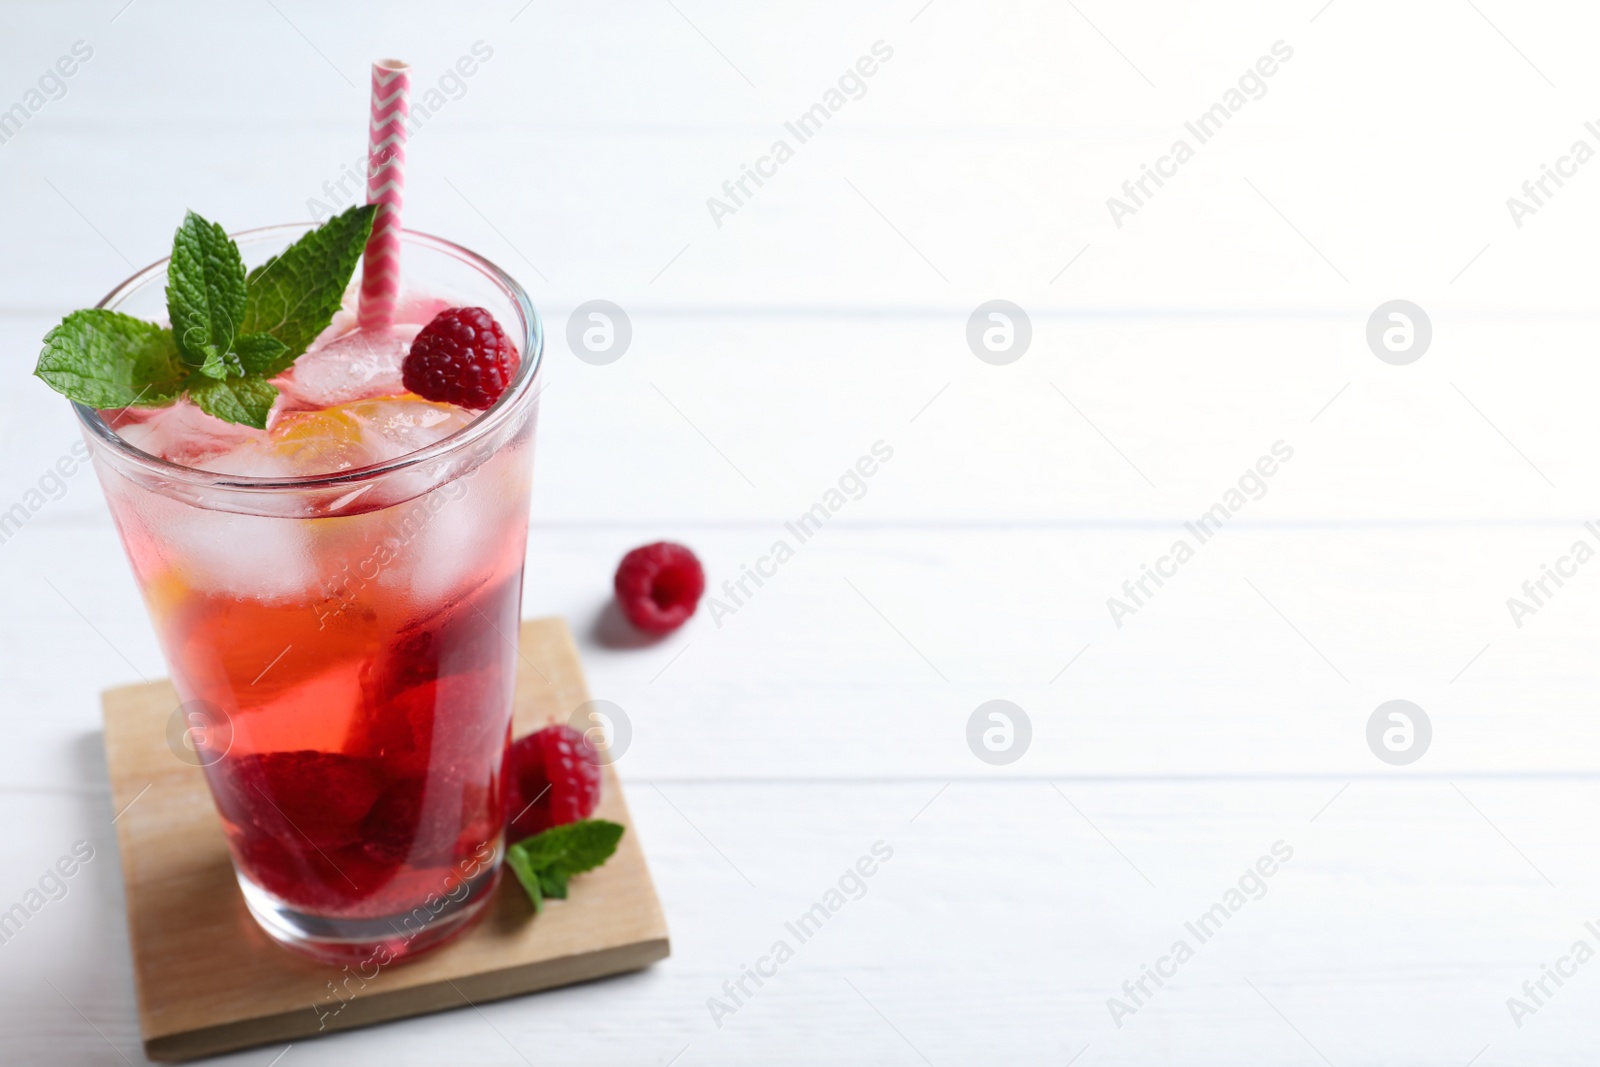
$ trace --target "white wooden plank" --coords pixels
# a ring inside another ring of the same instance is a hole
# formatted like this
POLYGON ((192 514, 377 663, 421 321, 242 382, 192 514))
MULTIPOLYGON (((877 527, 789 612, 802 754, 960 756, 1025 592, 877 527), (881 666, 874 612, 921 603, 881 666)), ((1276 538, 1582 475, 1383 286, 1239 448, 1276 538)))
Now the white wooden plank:
MULTIPOLYGON (((578 636, 595 696, 620 704, 634 727, 625 767, 634 774, 673 779, 963 779, 1014 776, 1315 775, 1331 777, 1584 772, 1600 755, 1600 728, 1582 696, 1594 686, 1589 658, 1600 594, 1583 571, 1518 630, 1504 602, 1573 536, 1559 527, 1355 529, 1241 528, 1222 532, 1119 629, 1104 605, 1170 541, 1166 530, 827 528, 730 615, 706 605, 686 629, 653 647, 619 647, 605 613, 614 563, 632 545, 661 535, 688 541, 705 558, 713 591, 732 607, 721 587, 767 551, 774 533, 766 528, 537 528, 531 542, 524 614, 566 616, 578 636), (1433 722, 1432 746, 1414 767, 1389 768, 1366 745, 1366 722, 1381 702, 1413 700, 1433 722), (1032 747, 1011 767, 990 768, 966 747, 967 719, 982 702, 1010 699, 1031 717, 1032 747)), ((0 662, 19 710, 0 758, 0 785, 40 787, 83 782, 82 737, 98 728, 98 690, 165 670, 114 534, 37 524, 3 547, 0 583, 8 602, 27 606, 5 623, 0 662)))
MULTIPOLYGON (((1518 229, 1505 210, 1506 198, 1584 132, 1581 116, 1494 139, 1492 177, 1394 207, 1387 186, 1336 199, 1319 193, 1320 174, 1386 148, 1352 141, 1334 156, 1316 140, 1320 131, 1240 130, 1120 229, 1109 218, 1105 201, 1170 143, 1165 131, 1126 143, 1100 130, 1028 131, 1002 141, 971 131, 923 134, 868 126, 825 130, 718 227, 706 202, 768 150, 787 118, 779 111, 766 129, 659 131, 457 129, 448 113, 416 136, 406 218, 413 228, 449 235, 487 253, 524 278, 542 302, 571 306, 601 294, 628 307, 913 306, 962 310, 999 295, 1030 308, 1316 309, 1351 316, 1359 326, 1376 305, 1403 295, 1445 321, 1485 306, 1532 311, 1585 308, 1595 277, 1577 236, 1594 223, 1595 201, 1576 189, 1518 229)), ((30 259, 7 270, 5 304, 14 307, 77 305, 164 252, 186 206, 238 228, 304 219, 361 150, 359 111, 344 128, 195 134, 166 127, 100 133, 48 126, 45 111, 11 143, 0 186, 9 202, 29 207, 6 218, 3 233, 30 248, 30 259), (170 181, 168 159, 196 155, 187 181, 170 181), (109 166, 124 178, 111 186, 95 176, 109 166)))
MULTIPOLYGON (((1033 306, 1321 307, 1359 315, 1400 293, 1442 313, 1488 303, 1531 309, 1587 305, 1596 280, 1577 236, 1593 225, 1596 200, 1574 187, 1519 229, 1504 202, 1584 133, 1582 112, 1553 107, 1540 68, 1574 88, 1592 77, 1567 46, 1586 13, 1533 17, 1514 27, 1541 65, 1533 70, 1482 19, 1405 17, 1392 42, 1375 43, 1355 16, 1304 24, 1260 4, 1238 5, 1210 21, 1176 11, 1132 24, 1114 9, 1075 12, 929 10, 913 23, 900 5, 858 10, 831 5, 798 10, 779 24, 723 4, 683 12, 641 3, 597 23, 576 5, 532 8, 513 25, 502 9, 461 15, 410 6, 391 39, 412 46, 425 84, 481 37, 499 51, 415 139, 408 212, 416 226, 493 240, 447 178, 575 303, 602 287, 619 301, 972 305, 997 293, 1033 306), (723 227, 714 226, 705 203, 880 37, 897 41, 896 58, 723 227), (1297 56, 1123 228, 1105 205, 1278 39, 1292 39, 1297 56), (1397 63, 1408 29, 1436 41, 1426 94, 1362 74, 1397 63), (1093 26, 1121 42, 1158 89, 1118 58, 1093 26), (752 90, 699 33, 754 72, 752 90), (1092 251, 1055 286, 1049 280, 1087 243, 1092 251), (650 282, 685 244, 690 250, 655 286, 650 282), (1450 283, 1486 244, 1492 248, 1455 286, 1450 283), (1437 113, 1444 97, 1470 124, 1437 113)), ((121 262, 44 181, 48 180, 128 258, 141 264, 161 250, 182 207, 194 205, 239 226, 291 219, 362 147, 361 71, 373 44, 367 12, 288 6, 230 13, 227 25, 285 73, 271 92, 222 74, 236 61, 230 49, 185 50, 177 27, 205 22, 204 8, 140 8, 104 25, 84 7, 41 16, 9 69, 41 70, 80 36, 98 41, 96 57, 8 143, 2 190, 13 205, 6 230, 31 250, 4 278, 8 302, 79 302, 78 264, 120 272, 121 262), (192 75, 178 85, 160 73, 180 61, 192 75)))
MULTIPOLYGON (((553 312, 534 507, 537 522, 791 521, 814 504, 879 440, 895 452, 840 521, 972 523, 1140 520, 1166 523, 1174 532, 1215 504, 1280 440, 1295 454, 1239 514, 1242 521, 1585 519, 1600 514, 1600 487, 1589 477, 1587 397, 1600 383, 1600 370, 1575 356, 1592 319, 1480 320, 1458 324, 1439 360, 1395 368, 1367 352, 1357 322, 1328 320, 1038 318, 1033 351, 1011 366, 984 365, 965 347, 965 317, 721 316, 639 313, 632 350, 610 366, 583 364, 565 343, 566 313, 553 312), (1530 354, 1511 362, 1502 354, 1526 341, 1530 354)), ((21 500, 74 445, 77 432, 68 406, 28 375, 53 316, 0 317, 0 339, 16 386, 0 399, 0 435, 11 459, 0 473, 0 511, 21 500)), ((64 496, 36 510, 52 519, 105 518, 92 478, 74 476, 64 496)))
MULTIPOLYGON (((306 1063, 348 1062, 351 1056, 423 1064, 449 1053, 495 1063, 534 1059, 664 1063, 688 1045, 683 1063, 917 1062, 958 1063, 989 1056, 1010 1061, 1063 1061, 1089 1044, 1096 1062, 1234 1063, 1253 1052, 1277 1062, 1315 1062, 1315 1056, 1247 983, 1252 983, 1331 1062, 1465 1061, 1488 1044, 1487 1062, 1578 1063, 1598 995, 1582 970, 1518 1030, 1504 1002, 1582 936, 1600 878, 1594 830, 1551 824, 1549 812, 1594 805, 1594 785, 1522 781, 1494 784, 1360 782, 1336 797, 1326 783, 1065 784, 1059 794, 1044 782, 956 784, 917 814, 935 791, 929 786, 630 784, 630 798, 673 924, 675 956, 644 975, 297 1045, 292 1055, 306 1063), (1184 930, 1280 840, 1294 852, 1207 944, 1184 930), (881 839, 894 853, 806 944, 785 929, 881 839), (1196 955, 1119 1030, 1105 1001, 1186 935, 1196 955), (784 938, 796 955, 717 1028, 705 1003, 784 938)), ((138 1058, 105 800, 4 797, 19 831, 5 842, 8 899, 20 896, 41 870, 80 837, 107 847, 5 947, 0 976, 10 1010, 31 1018, 27 1033, 7 1027, 7 1059, 26 1061, 50 1047, 81 1062, 115 1062, 99 1036, 44 981, 47 977, 129 1058, 138 1058)), ((272 1049, 220 1062, 265 1063, 272 1049)))

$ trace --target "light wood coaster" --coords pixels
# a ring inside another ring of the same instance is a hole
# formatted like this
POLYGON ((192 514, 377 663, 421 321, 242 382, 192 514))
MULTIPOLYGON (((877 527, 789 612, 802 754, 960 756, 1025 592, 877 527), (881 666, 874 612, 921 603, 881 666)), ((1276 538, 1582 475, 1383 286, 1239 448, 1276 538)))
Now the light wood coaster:
MULTIPOLYGON (((218 818, 200 768, 176 758, 165 742, 168 721, 179 701, 169 682, 108 690, 103 696, 106 750, 115 807, 144 1050, 152 1060, 182 1060, 493 1000, 642 968, 670 954, 666 924, 615 773, 605 767, 602 801, 595 815, 629 826, 616 853, 603 867, 575 878, 568 901, 550 901, 538 917, 508 869, 482 920, 454 942, 413 962, 385 967, 363 984, 341 968, 317 963, 278 946, 252 921, 237 886, 218 818), (340 987, 341 1002, 330 990, 329 981, 340 987)), ((575 646, 562 619, 525 621, 516 689, 515 733, 520 735, 553 721, 563 721, 588 698, 575 646)))

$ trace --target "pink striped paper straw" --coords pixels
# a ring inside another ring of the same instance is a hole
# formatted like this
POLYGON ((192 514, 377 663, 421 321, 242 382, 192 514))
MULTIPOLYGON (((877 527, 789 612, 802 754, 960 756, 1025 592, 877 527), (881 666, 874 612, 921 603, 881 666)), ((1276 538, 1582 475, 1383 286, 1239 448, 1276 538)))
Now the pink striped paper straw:
POLYGON ((403 206, 406 124, 409 111, 410 67, 402 61, 385 58, 372 65, 367 202, 378 206, 371 234, 365 249, 363 276, 357 320, 362 328, 383 328, 391 324, 400 288, 401 214, 403 206))

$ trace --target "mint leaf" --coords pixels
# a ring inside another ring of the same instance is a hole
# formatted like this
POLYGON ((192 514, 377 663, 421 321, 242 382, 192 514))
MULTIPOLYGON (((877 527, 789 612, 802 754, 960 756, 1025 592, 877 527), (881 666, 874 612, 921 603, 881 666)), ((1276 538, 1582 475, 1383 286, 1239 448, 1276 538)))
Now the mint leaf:
POLYGON ((171 330, 121 313, 99 308, 73 312, 46 334, 35 374, 57 391, 78 402, 99 409, 133 406, 162 406, 171 402, 182 392, 189 370, 180 356, 171 330))
POLYGON ((206 413, 229 422, 248 425, 258 429, 265 429, 268 416, 279 391, 263 377, 251 375, 243 377, 218 380, 194 376, 189 385, 189 398, 206 413))
POLYGON ((238 248, 222 228, 189 211, 175 235, 166 288, 171 329, 106 310, 75 311, 46 335, 35 374, 63 395, 97 409, 164 405, 187 393, 202 410, 224 420, 264 429, 278 390, 267 380, 284 372, 327 326, 338 309, 371 230, 377 207, 370 205, 350 209, 300 238, 281 254, 247 275, 238 248))
POLYGON ((245 374, 239 355, 231 350, 224 354, 213 349, 207 352, 204 363, 198 368, 201 374, 217 379, 224 379, 230 377, 241 377, 245 374))
POLYGON ((506 859, 533 904, 536 914, 542 912, 543 902, 543 894, 538 872, 533 868, 525 852, 520 851, 515 845, 508 850, 506 859))
POLYGON ((602 865, 614 852, 625 830, 622 825, 604 820, 581 820, 552 828, 513 844, 507 851, 507 860, 534 904, 536 912, 541 911, 544 898, 566 899, 569 877, 602 865))
POLYGON ((570 875, 584 872, 602 864, 613 854, 624 832, 623 825, 604 820, 581 820, 549 829, 512 845, 513 849, 522 849, 535 868, 557 868, 570 875))
POLYGON ((295 357, 290 355, 288 346, 270 334, 256 333, 243 335, 236 339, 234 349, 245 374, 269 378, 276 376, 291 365, 295 357))
POLYGON ((568 875, 559 871, 547 870, 538 872, 538 877, 541 893, 546 897, 557 899, 566 899, 568 894, 568 875))
POLYGON ((167 287, 168 313, 179 349, 190 363, 200 366, 202 373, 217 379, 244 374, 237 360, 228 359, 246 307, 246 276, 239 250, 221 227, 190 211, 175 234, 167 287))
POLYGON ((287 368, 328 325, 340 305, 371 231, 377 205, 363 205, 347 210, 299 239, 282 253, 249 272, 241 333, 268 333, 287 346, 287 368))

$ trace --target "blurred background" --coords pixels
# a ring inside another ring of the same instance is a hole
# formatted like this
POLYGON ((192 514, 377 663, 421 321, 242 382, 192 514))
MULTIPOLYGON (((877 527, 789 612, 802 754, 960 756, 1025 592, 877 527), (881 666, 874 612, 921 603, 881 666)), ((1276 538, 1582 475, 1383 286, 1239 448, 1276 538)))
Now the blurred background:
POLYGON ((92 474, 51 475, 78 437, 68 405, 30 377, 44 331, 165 252, 186 207, 235 229, 308 219, 355 202, 365 139, 368 63, 393 54, 414 65, 406 225, 471 246, 519 277, 545 316, 546 372, 524 614, 565 616, 579 640, 594 695, 624 709, 633 738, 619 765, 674 935, 674 957, 642 975, 295 1045, 284 1062, 889 1063, 1589 1063, 1600 976, 1581 970, 1521 1017, 1506 1003, 1600 919, 1593 640, 1600 617, 1600 573, 1573 546, 1600 549, 1594 350, 1600 82, 1589 53, 1600 16, 1582 4, 1455 0, 1184 4, 902 2, 739 5, 711 0, 348 3, 8 2, 0 45, 0 338, 8 384, 0 396, 0 665, 10 698, 0 762, 0 909, 81 839, 97 854, 67 894, 0 948, 0 1058, 7 1062, 138 1063, 138 1030, 99 725, 98 691, 166 671, 92 474), (655 645, 630 641, 607 614, 612 568, 629 547, 662 538, 694 547, 722 604, 655 645), (719 1027, 706 1003, 879 839, 896 858, 775 980, 719 1027), (1294 850, 1266 891, 1129 1016, 1108 1005, 1279 840, 1294 850), (833 514, 763 586, 724 592, 819 501, 833 514), (1387 701, 1408 700, 1426 724, 1399 757, 1368 726, 1387 701), (582 343, 594 300, 628 337, 601 359, 582 343), (827 495, 874 446, 893 454, 836 508, 827 495), (981 741, 991 700, 1014 704, 1003 753, 981 741), (1223 508, 1204 538, 1184 526, 1223 508))

